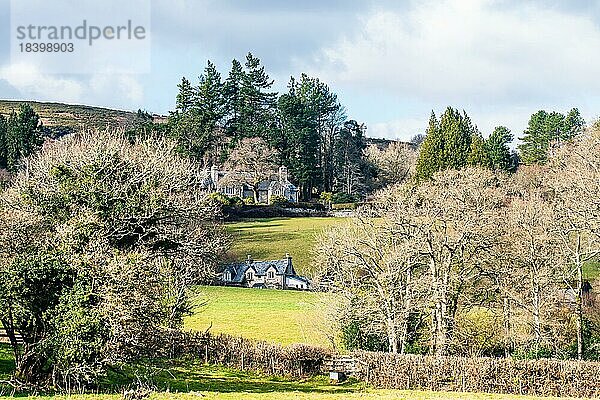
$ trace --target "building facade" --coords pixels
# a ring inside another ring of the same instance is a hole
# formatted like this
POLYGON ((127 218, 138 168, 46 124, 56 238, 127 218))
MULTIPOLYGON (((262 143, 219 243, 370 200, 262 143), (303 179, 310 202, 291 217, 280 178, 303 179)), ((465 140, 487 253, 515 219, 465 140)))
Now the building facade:
MULTIPOLYGON (((278 171, 278 174, 270 179, 260 182, 258 186, 258 203, 269 203, 270 198, 274 196, 280 196, 286 198, 289 203, 297 203, 299 200, 299 189, 289 181, 288 172, 286 166, 281 166, 278 171)), ((227 178, 228 171, 219 170, 214 164, 209 171, 205 171, 204 185, 208 190, 221 193, 228 196, 236 196, 242 199, 247 198, 254 198, 254 193, 251 188, 244 184, 233 184, 227 178)), ((243 174, 243 172, 235 172, 238 174, 243 174)))
POLYGON ((260 288, 305 290, 309 290, 309 281, 304 277, 298 276, 294 269, 291 256, 288 253, 285 258, 281 260, 259 261, 253 260, 249 255, 246 261, 239 263, 230 264, 225 267, 219 278, 219 283, 230 286, 238 286, 254 288, 260 288))

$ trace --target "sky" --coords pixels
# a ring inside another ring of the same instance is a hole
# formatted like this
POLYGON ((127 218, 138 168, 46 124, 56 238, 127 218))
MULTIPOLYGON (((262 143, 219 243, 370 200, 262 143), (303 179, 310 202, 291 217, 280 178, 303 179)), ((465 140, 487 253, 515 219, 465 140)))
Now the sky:
POLYGON ((405 140, 424 131, 432 111, 439 115, 448 106, 465 110, 486 137, 498 125, 508 126, 516 137, 521 136, 531 114, 541 109, 565 112, 577 106, 588 122, 600 117, 600 1, 452 0, 421 1, 317 0, 292 1, 272 0, 151 0, 150 69, 142 73, 99 73, 60 74, 44 72, 41 65, 12 62, 10 54, 10 0, 0 0, 0 94, 0 98, 68 102, 131 110, 143 109, 162 115, 173 109, 179 81, 183 75, 195 83, 209 59, 215 63, 222 74, 226 75, 234 58, 242 60, 248 51, 260 58, 275 83, 274 89, 283 93, 290 78, 304 72, 325 82, 336 92, 349 117, 365 123, 368 136, 405 140))

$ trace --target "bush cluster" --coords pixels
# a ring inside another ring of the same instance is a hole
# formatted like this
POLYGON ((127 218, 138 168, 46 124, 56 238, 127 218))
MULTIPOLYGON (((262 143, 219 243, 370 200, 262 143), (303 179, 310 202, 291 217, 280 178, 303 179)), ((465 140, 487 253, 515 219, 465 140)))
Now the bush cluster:
POLYGON ((368 352, 356 352, 352 355, 359 361, 361 371, 359 378, 379 388, 417 390, 477 392, 542 396, 573 397, 598 397, 600 393, 600 362, 581 362, 546 359, 534 360, 524 360, 489 358, 440 357, 368 352))
POLYGON ((202 360, 207 363, 223 365, 241 370, 247 370, 260 371, 267 374, 282 376, 300 377, 320 374, 323 360, 332 356, 332 352, 327 349, 301 344, 287 346, 222 334, 214 335, 209 333, 189 332, 173 332, 171 339, 172 343, 168 346, 169 356, 174 357, 190 356, 202 360))

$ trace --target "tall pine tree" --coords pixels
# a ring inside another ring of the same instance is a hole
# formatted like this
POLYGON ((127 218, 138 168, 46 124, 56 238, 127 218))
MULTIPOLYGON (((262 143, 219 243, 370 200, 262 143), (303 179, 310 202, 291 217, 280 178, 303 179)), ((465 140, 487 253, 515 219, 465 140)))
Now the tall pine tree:
POLYGON ((2 153, 0 157, 3 156, 6 169, 12 171, 16 171, 20 166, 22 160, 40 149, 43 142, 42 131, 42 125, 38 114, 27 104, 21 105, 18 113, 13 111, 10 115, 6 124, 4 145, 0 145, 2 153))
POLYGON ((487 140, 485 144, 489 162, 488 167, 494 170, 500 170, 508 172, 514 172, 517 166, 515 164, 513 155, 509 147, 509 143, 513 141, 513 136, 508 128, 501 126, 497 126, 487 140))
POLYGON ((524 132, 524 136, 519 139, 523 142, 518 146, 522 161, 526 164, 542 164, 546 162, 549 154, 553 146, 560 146, 561 142, 568 141, 582 132, 584 128, 585 123, 577 108, 572 108, 566 116, 557 112, 548 112, 541 110, 532 115, 529 121, 528 126, 524 132))
POLYGON ((193 87, 187 79, 183 78, 178 86, 179 92, 177 96, 175 112, 171 114, 169 120, 170 130, 178 145, 180 153, 197 160, 206 165, 212 164, 218 160, 223 146, 222 130, 225 107, 223 88, 221 77, 214 64, 208 60, 207 65, 199 79, 198 87, 193 87))
POLYGON ((225 133, 229 140, 231 146, 234 146, 241 137, 241 118, 243 106, 243 100, 241 90, 244 79, 244 71, 242 65, 238 60, 234 59, 232 62, 232 66, 224 85, 224 93, 226 114, 225 129, 225 133))
POLYGON ((246 57, 245 72, 242 76, 240 95, 241 93, 242 104, 238 126, 238 137, 246 138, 259 137, 268 140, 269 131, 274 127, 275 123, 277 93, 269 91, 274 83, 265 71, 258 58, 249 53, 246 57))
POLYGON ((281 160, 288 168, 290 173, 299 186, 303 199, 310 200, 313 189, 316 185, 320 176, 319 163, 319 139, 314 119, 310 117, 310 111, 298 92, 299 85, 292 77, 288 86, 288 93, 281 95, 278 101, 279 123, 278 136, 272 142, 281 155, 281 160))
POLYGON ((183 77, 181 81, 178 85, 178 93, 176 99, 176 112, 183 113, 187 112, 191 110, 196 101, 196 93, 195 89, 191 85, 190 81, 183 77))

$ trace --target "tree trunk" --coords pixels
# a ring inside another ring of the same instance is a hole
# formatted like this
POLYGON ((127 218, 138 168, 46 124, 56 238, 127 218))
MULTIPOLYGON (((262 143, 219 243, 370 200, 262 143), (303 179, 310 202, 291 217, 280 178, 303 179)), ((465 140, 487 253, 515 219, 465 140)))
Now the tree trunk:
POLYGON ((398 353, 398 340, 396 328, 394 319, 388 318, 387 322, 388 344, 388 351, 392 353, 398 353))
POLYGON ((400 353, 404 355, 406 351, 406 347, 408 336, 409 322, 412 299, 411 285, 412 283, 412 274, 410 269, 408 269, 406 275, 406 284, 405 289, 403 317, 402 327, 400 341, 400 353))
POLYGON ((541 332, 540 309, 540 291, 539 286, 534 278, 532 276, 532 303, 533 325, 534 336, 535 344, 536 358, 539 351, 539 346, 541 342, 541 332))
MULTIPOLYGON (((583 360, 584 344, 583 329, 584 323, 583 319, 582 294, 582 284, 580 279, 577 284, 577 293, 576 302, 577 300, 576 309, 577 307, 576 314, 577 344, 577 356, 578 360, 583 360)), ((579 268, 578 275, 581 276, 581 268, 579 268)))
POLYGON ((437 355, 441 356, 446 354, 447 347, 448 331, 447 311, 448 307, 448 291, 447 289, 449 281, 449 275, 448 271, 444 271, 443 282, 439 291, 439 319, 438 340, 438 344, 437 355))
POLYGON ((577 356, 578 360, 583 360, 584 344, 583 329, 584 325, 583 304, 583 263, 581 257, 581 237, 578 235, 577 242, 577 249, 575 262, 577 270, 577 282, 576 305, 576 312, 577 356))
POLYGON ((508 297, 504 297, 503 302, 504 336, 505 336, 504 343, 504 347, 505 357, 508 358, 512 352, 511 335, 511 326, 510 321, 511 315, 510 304, 510 300, 508 297))
POLYGON ((432 287, 433 307, 431 311, 431 330, 430 334, 431 338, 430 353, 433 354, 438 354, 439 323, 439 312, 440 308, 439 295, 439 285, 437 273, 437 269, 436 262, 433 256, 430 256, 429 263, 430 273, 432 281, 432 287))
POLYGON ((14 327, 12 311, 12 307, 9 301, 6 305, 7 313, 7 318, 0 321, 5 330, 10 342, 15 362, 18 365, 21 361, 21 354, 19 350, 20 348, 16 337, 16 333, 14 327))

